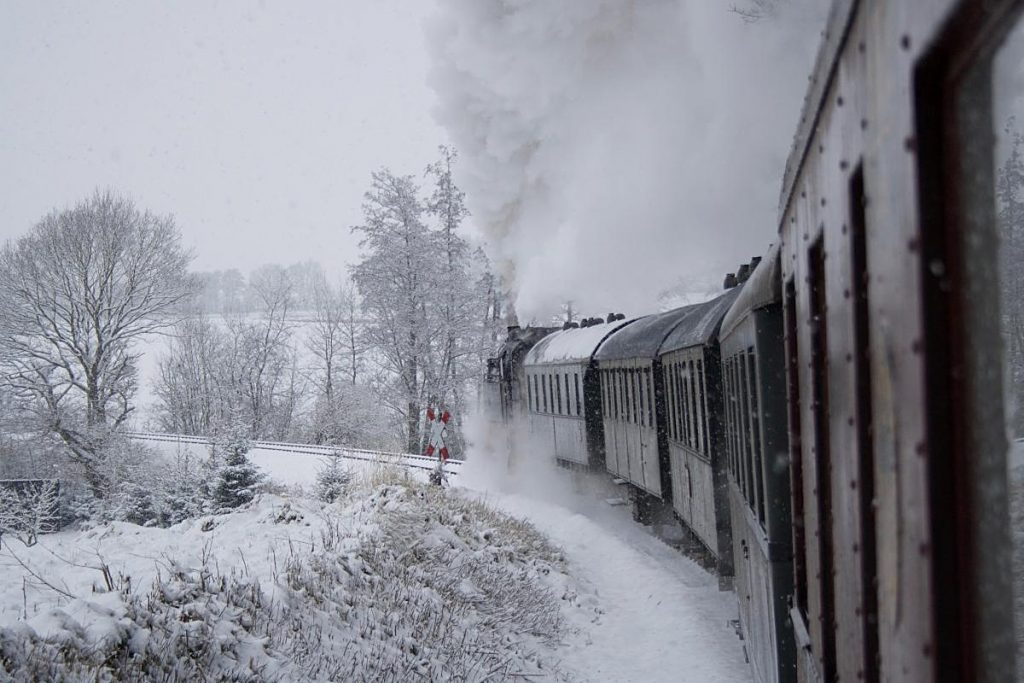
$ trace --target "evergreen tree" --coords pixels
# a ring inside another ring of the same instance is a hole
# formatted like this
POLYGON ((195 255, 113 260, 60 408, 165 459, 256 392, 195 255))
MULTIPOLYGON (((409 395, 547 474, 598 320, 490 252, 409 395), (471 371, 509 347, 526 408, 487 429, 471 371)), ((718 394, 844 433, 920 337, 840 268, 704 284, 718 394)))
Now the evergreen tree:
POLYGON ((258 468, 248 460, 247 455, 251 445, 248 439, 243 436, 234 436, 223 447, 224 463, 219 470, 213 490, 213 496, 217 505, 222 508, 237 508, 252 501, 264 479, 258 468))
POLYGON ((340 464, 340 456, 333 452, 327 462, 323 463, 317 472, 315 490, 315 494, 318 499, 325 502, 333 503, 345 492, 349 485, 352 477, 351 472, 340 464))

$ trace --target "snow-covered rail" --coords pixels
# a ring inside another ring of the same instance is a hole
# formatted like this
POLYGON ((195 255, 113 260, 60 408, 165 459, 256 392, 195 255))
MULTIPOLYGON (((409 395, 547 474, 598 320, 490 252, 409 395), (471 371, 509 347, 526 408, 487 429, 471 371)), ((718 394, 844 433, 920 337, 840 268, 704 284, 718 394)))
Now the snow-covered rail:
MULTIPOLYGON (((264 451, 270 451, 300 455, 329 456, 336 454, 342 458, 359 461, 392 464, 413 469, 432 470, 436 467, 437 459, 423 455, 358 449, 336 446, 260 441, 251 441, 252 447, 264 451)), ((125 432, 124 436, 130 439, 142 441, 199 445, 210 446, 212 441, 208 438, 196 436, 150 432, 125 432)), ((449 459, 445 466, 447 474, 457 474, 462 464, 461 460, 449 459)))

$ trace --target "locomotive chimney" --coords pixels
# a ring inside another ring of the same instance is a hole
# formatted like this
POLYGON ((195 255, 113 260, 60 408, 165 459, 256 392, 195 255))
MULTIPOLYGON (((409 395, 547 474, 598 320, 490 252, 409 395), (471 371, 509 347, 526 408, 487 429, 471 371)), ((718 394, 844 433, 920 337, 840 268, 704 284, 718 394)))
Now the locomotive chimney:
POLYGON ((742 264, 736 274, 736 278, 738 283, 744 283, 748 279, 750 272, 750 268, 749 264, 742 264))
POLYGON ((736 287, 738 283, 735 273, 728 273, 725 277, 723 287, 728 290, 736 287))

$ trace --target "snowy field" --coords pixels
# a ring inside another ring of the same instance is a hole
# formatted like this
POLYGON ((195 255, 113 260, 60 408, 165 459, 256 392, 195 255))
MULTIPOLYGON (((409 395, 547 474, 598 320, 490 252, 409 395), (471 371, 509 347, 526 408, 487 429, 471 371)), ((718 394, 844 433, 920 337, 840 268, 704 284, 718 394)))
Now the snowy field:
POLYGON ((167 530, 117 523, 47 536, 31 549, 5 537, 1 555, 0 626, 14 629, 0 636, 0 651, 11 662, 11 633, 32 628, 36 654, 55 658, 75 647, 95 658, 133 655, 156 670, 187 678, 199 670, 218 680, 529 680, 749 682, 741 644, 728 621, 736 618, 735 596, 718 590, 716 579, 632 522, 627 509, 604 502, 616 494, 602 478, 572 474, 524 462, 510 476, 506 464, 481 456, 469 460, 452 488, 442 492, 390 467, 360 466, 359 483, 340 503, 329 505, 308 498, 319 460, 313 457, 256 452, 253 461, 291 491, 281 495, 265 495, 239 512, 187 521, 167 530))

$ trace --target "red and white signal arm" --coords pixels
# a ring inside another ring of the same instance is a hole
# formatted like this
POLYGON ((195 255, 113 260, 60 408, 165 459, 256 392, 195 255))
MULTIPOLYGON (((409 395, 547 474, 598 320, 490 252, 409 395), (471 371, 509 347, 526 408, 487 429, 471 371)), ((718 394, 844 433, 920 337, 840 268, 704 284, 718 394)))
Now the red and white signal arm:
POLYGON ((433 408, 427 408, 427 417, 431 424, 431 431, 429 441, 426 450, 426 455, 431 456, 436 452, 438 453, 440 460, 445 461, 449 456, 449 452, 444 440, 446 426, 451 417, 447 409, 435 418, 435 414, 433 408))

